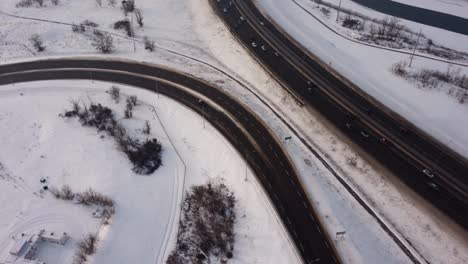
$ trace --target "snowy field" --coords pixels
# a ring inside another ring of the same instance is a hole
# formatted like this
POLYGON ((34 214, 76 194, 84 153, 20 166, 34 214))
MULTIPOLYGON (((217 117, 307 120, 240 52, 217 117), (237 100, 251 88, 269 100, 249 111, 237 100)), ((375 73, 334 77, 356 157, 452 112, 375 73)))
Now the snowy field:
POLYGON ((468 18, 468 0, 393 0, 394 2, 398 2, 413 6, 419 7, 436 11, 453 15, 461 17, 468 18))
MULTIPOLYGON (((219 67, 247 85, 242 86, 211 68, 159 49, 152 53, 147 53, 138 42, 135 53, 131 41, 115 37, 116 52, 108 56, 156 63, 184 71, 218 85, 255 111, 275 132, 279 138, 291 136, 292 132, 272 112, 266 105, 254 96, 259 96, 290 124, 331 163, 334 168, 356 189, 393 228, 412 244, 417 251, 432 263, 468 263, 468 236, 444 216, 437 212, 391 175, 384 174, 382 169, 368 164, 345 142, 336 137, 323 121, 309 109, 298 107, 283 89, 237 43, 211 9, 206 0, 138 0, 137 4, 145 10, 145 27, 136 30, 136 35, 139 39, 146 35, 155 40, 157 45, 191 56, 219 67), (349 158, 357 159, 357 167, 349 164, 349 158)), ((293 137, 284 145, 301 175, 306 191, 324 219, 329 234, 333 237, 337 231, 347 230, 345 238, 334 243, 346 263, 409 263, 410 261, 383 230, 297 138, 293 137)), ((72 32, 69 26, 12 18, 0 14, 0 63, 66 55, 98 55, 86 37, 72 32), (33 33, 48 36, 43 40, 47 47, 44 52, 33 54, 28 38, 33 33)), ((93 0, 81 1, 79 5, 70 0, 62 0, 59 7, 20 9, 13 8, 16 0, 0 1, 0 10, 17 14, 72 23, 88 19, 94 20, 100 24, 99 28, 124 35, 124 32, 112 30, 112 23, 124 17, 119 9, 107 6, 103 0, 103 8, 96 7, 93 0)), ((237 247, 247 248, 255 259, 235 253, 240 263, 294 263, 293 251, 281 251, 286 245, 273 246, 269 242, 278 240, 269 235, 275 218, 254 217, 254 226, 238 231, 239 236, 247 236, 257 229, 265 234, 265 242, 258 243, 258 250, 249 243, 239 243, 237 247)), ((245 196, 248 205, 259 196, 245 193, 255 187, 232 184, 237 197, 245 196)), ((91 218, 89 228, 81 227, 81 233, 95 230, 96 224, 91 218)), ((186 124, 176 123, 169 134, 176 133, 186 124)), ((207 178, 198 176, 192 180, 194 184, 203 183, 207 178)), ((244 166, 241 161, 236 168, 240 174, 244 175, 244 166)), ((63 85, 53 85, 49 82, 43 88, 63 88, 63 85)), ((190 144, 175 143, 179 151, 190 144)), ((64 102, 57 110, 61 111, 70 105, 64 102)), ((204 172, 195 175, 212 175, 210 171, 204 172)), ((457 46, 466 46, 460 41, 454 41, 457 46)), ((194 117, 189 123, 202 121, 194 117)), ((174 119, 168 118, 162 121, 171 123, 174 119)), ((267 205, 258 205, 267 211, 267 205)), ((327 41, 325 47, 334 45, 327 41)), ((117 210, 114 221, 121 211, 117 210)), ((421 91, 418 95, 428 95, 421 91)), ((329 36, 323 32, 318 35, 329 36)))
POLYGON ((236 226, 236 244, 233 260, 229 263, 300 263, 294 251, 262 190, 248 170, 248 181, 244 181, 246 166, 243 160, 226 140, 208 124, 204 130, 202 118, 170 99, 130 87, 121 87, 122 94, 138 96, 141 101, 134 111, 134 117, 130 120, 123 120, 124 101, 117 106, 105 91, 111 84, 76 81, 51 81, 0 87, 0 127, 9 129, 2 129, 0 133, 0 168, 2 216, 0 220, 0 247, 3 258, 7 254, 11 236, 43 229, 67 232, 72 239, 63 247, 57 246, 39 252, 38 257, 50 264, 70 263, 78 239, 89 233, 98 233, 98 248, 90 263, 162 263, 163 257, 172 249, 175 237, 181 194, 192 185, 205 183, 211 179, 222 179, 234 192, 238 200, 238 222, 236 226), (91 128, 82 127, 77 120, 61 118, 57 115, 70 108, 70 101, 77 99, 86 102, 90 100, 111 107, 129 131, 135 133, 142 128, 145 120, 149 120, 152 128, 151 135, 161 141, 163 146, 163 166, 150 176, 137 175, 131 171, 131 165, 125 156, 117 150, 113 140, 91 128), (40 178, 45 178, 49 186, 60 186, 67 184, 75 191, 81 191, 90 187, 113 198, 116 205, 116 212, 108 226, 100 226, 98 221, 91 216, 92 209, 72 203, 55 199, 50 193, 41 191, 40 178), (181 156, 180 160, 171 145, 168 136, 181 156), (161 124, 155 116, 154 108, 159 113, 161 124), (163 125, 169 135, 162 130, 163 125))

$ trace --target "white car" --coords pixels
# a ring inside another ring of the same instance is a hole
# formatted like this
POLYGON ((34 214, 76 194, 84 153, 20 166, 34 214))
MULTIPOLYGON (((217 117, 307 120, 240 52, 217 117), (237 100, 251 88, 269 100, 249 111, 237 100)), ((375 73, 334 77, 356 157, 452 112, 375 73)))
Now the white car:
POLYGON ((423 169, 422 172, 427 176, 432 179, 433 178, 435 177, 434 173, 429 170, 430 169, 423 169))

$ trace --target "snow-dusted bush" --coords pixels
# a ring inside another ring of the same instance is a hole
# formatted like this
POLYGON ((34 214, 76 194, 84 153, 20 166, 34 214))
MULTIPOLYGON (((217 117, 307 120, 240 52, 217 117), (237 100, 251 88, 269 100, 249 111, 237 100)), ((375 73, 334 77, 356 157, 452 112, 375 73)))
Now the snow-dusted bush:
POLYGON ((94 35, 92 45, 98 50, 103 53, 108 54, 106 53, 111 53, 114 51, 113 38, 109 33, 104 33, 100 31, 96 30, 94 30, 93 35, 94 35))
POLYGON ((61 2, 58 0, 51 0, 51 2, 53 5, 57 5, 61 2))
POLYGON ((142 143, 138 141, 131 141, 130 146, 126 153, 133 165, 134 165, 133 170, 136 174, 148 175, 154 172, 161 166, 162 162, 161 157, 162 149, 161 145, 156 138, 146 140, 142 143))
POLYGON ((30 7, 36 4, 40 7, 43 7, 44 5, 44 0, 20 0, 16 5, 16 7, 22 7, 20 8, 26 7, 30 7))
POLYGON ((124 29, 127 35, 127 36, 132 37, 132 30, 131 25, 128 19, 123 19, 125 20, 120 20, 114 23, 114 29, 118 30, 120 29, 124 29))
POLYGON ((154 52, 155 46, 155 42, 152 40, 145 36, 143 39, 144 43, 144 45, 145 49, 152 52, 153 50, 154 52))
POLYGON ((234 226, 236 217, 235 210, 236 200, 233 193, 222 183, 215 183, 211 182, 205 185, 192 186, 185 198, 180 226, 180 231, 178 235, 176 247, 167 259, 167 264, 202 263, 209 263, 208 259, 213 257, 218 258, 220 263, 225 263, 228 259, 233 257, 233 252, 235 239, 234 226))
POLYGON ((43 44, 43 42, 41 38, 38 34, 33 34, 29 39, 29 40, 33 46, 36 50, 36 51, 40 52, 44 51, 46 47, 43 44))
POLYGON ((117 1, 115 0, 108 0, 108 4, 113 7, 115 6, 117 1))

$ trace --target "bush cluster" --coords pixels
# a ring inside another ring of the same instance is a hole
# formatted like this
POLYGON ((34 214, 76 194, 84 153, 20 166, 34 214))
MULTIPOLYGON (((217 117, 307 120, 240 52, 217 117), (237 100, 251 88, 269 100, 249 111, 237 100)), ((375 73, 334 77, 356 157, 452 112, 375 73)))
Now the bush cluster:
MULTIPOLYGON (((72 109, 65 112, 62 116, 69 118, 78 118, 82 125, 96 128, 100 131, 106 132, 114 138, 120 150, 125 153, 133 165, 132 170, 138 174, 148 175, 152 173, 160 167, 162 163, 161 153, 163 148, 156 138, 148 139, 142 142, 129 136, 124 127, 116 121, 113 113, 111 109, 100 104, 91 103, 88 107, 87 105, 81 106, 77 101, 72 101, 72 109)), ((126 101, 125 117, 131 119, 133 107, 137 106, 138 100, 136 96, 129 96, 126 101)), ((119 100, 120 96, 120 92, 117 87, 113 87, 108 91, 112 99, 119 100)), ((149 135, 149 123, 147 129, 149 135)))
POLYGON ((96 235, 92 234, 88 234, 88 235, 81 240, 80 240, 78 244, 78 248, 74 255, 72 264, 81 264, 85 263, 89 255, 91 255, 95 253, 96 249, 96 245, 97 239, 96 235))
POLYGON ((167 260, 167 264, 197 263, 206 263, 211 256, 217 257, 221 263, 225 263, 229 259, 233 257, 234 241, 235 243, 234 225, 236 217, 235 210, 236 201, 232 192, 222 183, 210 183, 205 185, 193 186, 187 194, 184 203, 183 213, 180 224, 180 230, 178 235, 176 248, 171 253, 167 260))
POLYGON ((445 89, 447 94, 455 98, 459 103, 463 104, 468 101, 468 78, 465 74, 461 74, 461 69, 453 69, 449 67, 445 72, 439 70, 425 69, 413 70, 407 67, 407 63, 403 62, 398 62, 392 66, 392 72, 396 75, 411 81, 415 81, 420 88, 433 89, 445 89), (445 87, 440 84, 445 84, 451 88, 445 87))

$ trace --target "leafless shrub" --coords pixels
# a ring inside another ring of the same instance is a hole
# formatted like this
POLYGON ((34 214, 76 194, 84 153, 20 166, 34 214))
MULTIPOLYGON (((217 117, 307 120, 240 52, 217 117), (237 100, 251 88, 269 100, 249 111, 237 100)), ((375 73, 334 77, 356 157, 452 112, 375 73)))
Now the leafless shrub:
POLYGON ((70 186, 66 185, 63 185, 61 191, 61 195, 62 199, 67 200, 72 200, 75 196, 75 195, 71 189, 70 186))
POLYGON ((54 5, 58 5, 60 1, 58 0, 51 0, 51 3, 54 5))
POLYGON ((72 24, 72 31, 76 33, 82 33, 86 31, 86 29, 83 25, 79 24, 81 25, 72 24))
POLYGON ((100 7, 102 7, 102 0, 95 0, 96 4, 100 7))
POLYGON ((17 8, 21 8, 30 7, 34 4, 34 0, 20 0, 16 5, 17 8))
POLYGON ((363 24, 360 20, 356 18, 351 16, 352 15, 347 15, 342 22, 342 26, 348 28, 360 31, 364 29, 363 24))
POLYGON ((127 101, 127 104, 131 104, 133 106, 137 106, 138 102, 138 99, 136 95, 131 95, 133 96, 129 96, 126 101, 127 101))
POLYGON ((38 34, 33 34, 29 39, 33 46, 36 50, 36 51, 41 52, 45 50, 45 45, 44 47, 43 42, 41 38, 38 34))
POLYGON ((90 20, 87 19, 82 22, 79 24, 89 27, 93 27, 95 28, 99 26, 98 24, 90 20))
POLYGON ((48 190, 53 194, 56 199, 62 199, 62 195, 60 190, 55 187, 49 187, 49 189, 48 190))
POLYGON ((115 212, 115 208, 113 206, 111 207, 104 207, 102 210, 102 223, 106 225, 108 225, 110 222, 110 220, 115 212))
POLYGON ((151 127, 149 121, 146 120, 145 123, 143 130, 142 129, 143 134, 149 135, 151 131, 151 127))
POLYGON ((133 114, 133 105, 127 102, 126 107, 126 109, 124 111, 124 117, 128 119, 131 118, 132 118, 133 114))
POLYGON ((108 33, 104 33, 97 30, 94 30, 93 34, 94 34, 92 45, 98 50, 105 54, 114 52, 113 37, 108 33))
POLYGON ((330 9, 325 7, 321 7, 323 8, 320 8, 320 10, 324 16, 325 15, 328 19, 330 16, 330 9))
POLYGON ((116 0, 108 0, 108 4, 113 7, 115 7, 116 3, 116 0))
POLYGON ((109 197, 103 194, 99 193, 94 190, 90 188, 89 189, 83 192, 79 193, 76 194, 78 202, 85 205, 98 205, 102 206, 113 207, 114 205, 114 201, 109 197))
POLYGON ((355 168, 357 167, 357 157, 353 156, 354 157, 347 157, 346 160, 346 164, 347 164, 352 167, 355 168))
POLYGON ((144 44, 145 49, 151 52, 154 51, 155 47, 155 42, 147 37, 146 36, 143 38, 144 44))
POLYGON ((26 7, 30 7, 36 4, 40 7, 43 7, 44 5, 44 0, 20 0, 16 5, 16 7, 22 8, 26 7))
POLYGON ((407 75, 406 66, 407 68, 407 63, 402 61, 397 63, 392 67, 392 72, 398 76, 399 76, 403 77, 407 75))
POLYGON ((74 255, 73 260, 73 264, 82 264, 86 262, 87 258, 87 256, 94 254, 96 250, 96 245, 97 239, 96 235, 92 234, 88 234, 88 235, 78 242, 78 248, 74 255))
POLYGON ((120 88, 114 85, 106 92, 110 95, 111 99, 115 101, 115 103, 119 103, 120 99, 120 88))

